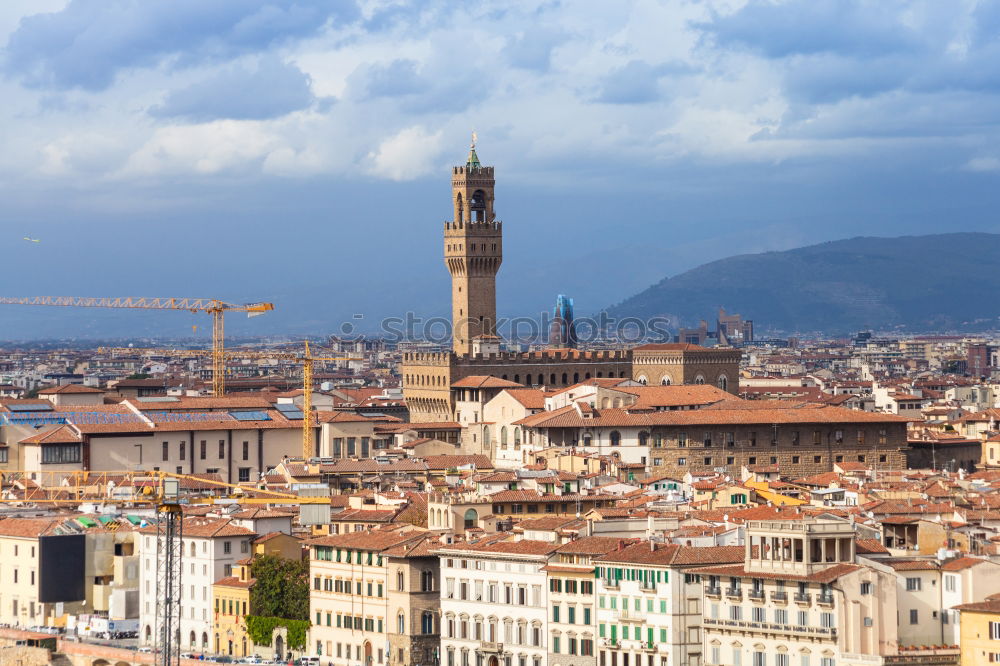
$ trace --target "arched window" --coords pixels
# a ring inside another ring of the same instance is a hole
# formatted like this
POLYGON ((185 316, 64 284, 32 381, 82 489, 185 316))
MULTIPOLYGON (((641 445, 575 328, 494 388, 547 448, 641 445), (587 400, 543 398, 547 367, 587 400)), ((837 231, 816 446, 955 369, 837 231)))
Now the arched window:
POLYGON ((400 612, 397 617, 397 634, 405 634, 405 616, 403 612, 400 612))
POLYGON ((206 649, 207 650, 209 646, 209 638, 207 633, 203 631, 201 641, 201 645, 202 649, 206 649))
POLYGON ((490 430, 489 426, 483 426, 483 439, 484 445, 488 447, 491 441, 490 436, 490 430))
POLYGON ((544 378, 543 374, 539 373, 538 376, 537 385, 539 385, 540 386, 544 384, 544 378))
POLYGON ((404 591, 405 585, 405 580, 403 571, 397 571, 396 579, 397 587, 397 591, 404 591))
POLYGON ((585 380, 589 380, 591 378, 591 374, 592 373, 588 372, 586 373, 585 374, 585 380))
POLYGON ((567 373, 562 373, 562 384, 565 385, 568 383, 568 377, 567 373))
POLYGON ((513 430, 514 442, 515 446, 520 445, 521 441, 521 432, 519 427, 515 426, 513 430))
POLYGON ((196 647, 196 634, 193 630, 190 632, 189 639, 190 637, 189 645, 192 647, 196 647))
POLYGON ((644 385, 644 386, 648 384, 648 380, 646 376, 644 375, 640 375, 637 380, 640 384, 644 385))
POLYGON ((700 374, 696 376, 694 383, 697 385, 702 385, 705 383, 705 379, 703 375, 700 374))
POLYGON ((190 556, 192 557, 196 556, 196 544, 192 541, 190 544, 190 556))
POLYGON ((721 374, 718 378, 717 384, 719 388, 725 391, 728 390, 728 378, 725 374, 721 374))
POLYGON ((432 571, 427 570, 421 572, 421 590, 425 592, 433 591, 434 587, 434 576, 432 571))
POLYGON ((520 383, 520 376, 519 374, 515 374, 513 380, 516 383, 520 383))
POLYGON ((649 433, 645 431, 640 431, 638 435, 638 440, 639 446, 647 446, 649 439, 649 433))
POLYGON ((609 433, 610 445, 613 446, 620 446, 621 436, 620 431, 614 430, 609 433))
POLYGON ((573 382, 574 384, 579 383, 579 373, 574 373, 573 378, 573 382))
POLYGON ((556 376, 553 372, 550 376, 550 385, 556 385, 556 376))
POLYGON ((603 371, 598 371, 597 376, 597 378, 603 378, 603 371))
POLYGON ((502 425, 500 433, 500 442, 502 446, 506 446, 508 442, 507 437, 507 427, 502 425))
POLYGON ((592 445, 592 434, 589 432, 585 432, 583 435, 583 446, 587 447, 592 445))
POLYGON ((478 520, 478 513, 474 508, 469 508, 464 515, 464 529, 471 529, 475 527, 478 520))
POLYGON ((421 634, 434 634, 434 614, 428 611, 423 611, 421 618, 421 634))
POLYGON ((668 376, 666 375, 661 378, 661 385, 668 386, 672 384, 672 379, 668 376))
POLYGON ((603 397, 601 400, 601 407, 602 409, 606 409, 610 407, 610 398, 608 397, 603 397))

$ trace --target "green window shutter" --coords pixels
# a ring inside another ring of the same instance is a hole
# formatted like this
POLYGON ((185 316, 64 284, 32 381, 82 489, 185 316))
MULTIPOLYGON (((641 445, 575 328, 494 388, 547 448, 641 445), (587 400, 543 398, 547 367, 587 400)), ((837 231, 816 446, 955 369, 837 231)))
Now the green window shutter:
POLYGON ((652 627, 648 627, 647 630, 647 642, 651 644, 654 640, 654 630, 652 627))
POLYGON ((629 638, 629 628, 627 625, 623 625, 622 628, 622 636, 623 640, 628 640, 629 638))
POLYGON ((604 638, 605 636, 605 626, 607 626, 603 623, 599 625, 598 629, 599 633, 599 637, 604 638))
POLYGON ((667 612, 666 601, 661 599, 660 604, 660 613, 664 614, 667 612))
POLYGON ((662 643, 666 643, 667 641, 666 629, 662 628, 660 630, 660 642, 662 643))

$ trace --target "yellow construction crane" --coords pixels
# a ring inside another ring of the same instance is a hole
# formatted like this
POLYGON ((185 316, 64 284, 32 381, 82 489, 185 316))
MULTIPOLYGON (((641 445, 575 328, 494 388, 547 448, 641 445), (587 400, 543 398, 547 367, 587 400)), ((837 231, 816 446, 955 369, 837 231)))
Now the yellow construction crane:
POLYGON ((274 309, 274 304, 265 302, 242 304, 233 304, 214 299, 180 298, 105 297, 0 297, 0 304, 46 306, 87 307, 140 309, 185 310, 192 312, 207 312, 213 316, 213 390, 215 395, 220 396, 225 394, 224 331, 224 313, 229 312, 246 312, 249 317, 258 316, 274 309))
MULTIPOLYGON (((223 352, 223 361, 226 356, 253 359, 274 359, 300 362, 303 367, 303 401, 302 405, 303 419, 302 444, 303 460, 308 461, 314 454, 312 395, 313 389, 313 370, 315 361, 343 361, 358 360, 350 357, 315 357, 311 355, 308 340, 304 344, 304 353, 273 351, 250 351, 232 350, 223 352)), ((182 350, 139 348, 102 348, 97 351, 104 353, 153 354, 169 356, 204 356, 212 354, 214 359, 214 350, 182 350)))
POLYGON ((22 497, 0 497, 0 503, 37 504, 78 504, 83 501, 151 508, 156 510, 157 563, 155 601, 155 655, 158 666, 178 666, 180 662, 180 647, 178 641, 181 612, 183 561, 183 504, 271 504, 300 506, 300 525, 329 523, 330 515, 329 487, 319 486, 300 490, 301 494, 246 487, 205 478, 159 471, 134 470, 94 472, 80 471, 38 472, 3 470, 0 475, 4 483, 12 484, 22 479, 31 481, 30 488, 26 487, 22 497), (199 487, 214 486, 219 493, 182 496, 182 482, 189 479, 197 481, 199 487), (114 488, 130 487, 134 490, 130 496, 115 496, 114 488))

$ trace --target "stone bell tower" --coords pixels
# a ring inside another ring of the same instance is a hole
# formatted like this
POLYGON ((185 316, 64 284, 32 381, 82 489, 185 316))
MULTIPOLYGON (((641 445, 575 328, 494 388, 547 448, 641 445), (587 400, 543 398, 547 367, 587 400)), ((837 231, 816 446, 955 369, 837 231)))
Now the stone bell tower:
POLYGON ((496 337, 496 275, 502 261, 502 223, 494 219, 494 167, 481 165, 475 149, 475 133, 473 138, 466 165, 452 167, 452 199, 454 210, 454 220, 445 223, 444 242, 445 263, 452 277, 452 303, 453 351, 462 357, 472 353, 474 340, 496 337))

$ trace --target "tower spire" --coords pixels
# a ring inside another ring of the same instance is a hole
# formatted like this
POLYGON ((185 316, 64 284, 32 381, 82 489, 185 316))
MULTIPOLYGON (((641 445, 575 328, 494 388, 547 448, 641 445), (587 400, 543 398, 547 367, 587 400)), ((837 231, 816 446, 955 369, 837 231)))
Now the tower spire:
POLYGON ((469 154, 467 160, 467 167, 477 168, 482 167, 476 152, 477 133, 473 130, 471 141, 469 154))

